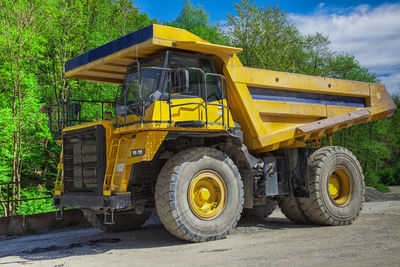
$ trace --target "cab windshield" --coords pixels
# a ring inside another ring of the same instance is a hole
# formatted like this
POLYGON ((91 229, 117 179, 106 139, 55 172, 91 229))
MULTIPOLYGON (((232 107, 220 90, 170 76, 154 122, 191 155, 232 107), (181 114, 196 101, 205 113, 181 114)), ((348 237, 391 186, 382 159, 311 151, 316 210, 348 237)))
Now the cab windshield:
POLYGON ((146 67, 162 67, 164 63, 164 56, 157 56, 159 57, 147 60, 139 61, 139 65, 137 62, 128 65, 126 77, 124 82, 122 86, 121 93, 119 100, 119 105, 128 105, 132 104, 136 102, 140 99, 145 99, 154 92, 158 90, 160 85, 162 70, 154 69, 146 69, 146 67), (142 72, 138 73, 138 65, 140 68, 142 72), (140 80, 140 87, 139 84, 139 78, 140 80))

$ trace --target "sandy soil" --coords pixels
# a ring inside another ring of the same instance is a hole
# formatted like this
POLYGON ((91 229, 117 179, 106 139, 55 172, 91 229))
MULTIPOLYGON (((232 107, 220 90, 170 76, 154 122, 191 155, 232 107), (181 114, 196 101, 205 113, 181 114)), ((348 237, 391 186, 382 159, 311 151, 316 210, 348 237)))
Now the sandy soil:
POLYGON ((224 240, 202 243, 189 243, 173 238, 155 219, 140 230, 113 234, 105 233, 93 228, 84 229, 80 228, 70 229, 0 241, 0 264, 7 266, 26 264, 32 266, 134 266, 219 266, 223 265, 236 266, 267 266, 271 265, 288 266, 319 266, 324 265, 347 266, 400 266, 400 201, 366 202, 362 215, 353 225, 336 227, 306 226, 294 224, 287 220, 278 209, 264 222, 242 220, 232 234, 224 240))

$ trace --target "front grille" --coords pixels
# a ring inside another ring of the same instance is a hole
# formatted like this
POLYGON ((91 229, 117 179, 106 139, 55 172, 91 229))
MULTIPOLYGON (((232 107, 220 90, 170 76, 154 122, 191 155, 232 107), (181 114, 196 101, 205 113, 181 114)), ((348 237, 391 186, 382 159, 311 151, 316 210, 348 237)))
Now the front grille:
POLYGON ((100 195, 102 194, 103 183, 104 179, 106 163, 105 130, 102 124, 90 127, 71 131, 64 132, 63 137, 64 191, 66 193, 80 193, 78 192, 100 195))

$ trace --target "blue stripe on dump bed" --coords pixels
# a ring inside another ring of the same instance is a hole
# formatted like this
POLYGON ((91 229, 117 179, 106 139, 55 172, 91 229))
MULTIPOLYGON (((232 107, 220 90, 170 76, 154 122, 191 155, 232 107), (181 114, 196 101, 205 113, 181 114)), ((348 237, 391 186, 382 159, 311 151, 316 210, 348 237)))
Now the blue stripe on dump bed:
POLYGON ((253 99, 286 102, 305 103, 310 104, 331 105, 353 107, 366 107, 365 99, 360 97, 355 97, 335 95, 324 94, 303 92, 267 88, 249 87, 250 93, 253 99))
POLYGON ((153 24, 147 27, 131 33, 98 47, 89 51, 70 60, 66 62, 65 67, 65 71, 67 72, 74 69, 99 59, 105 57, 122 50, 145 41, 153 37, 153 24))

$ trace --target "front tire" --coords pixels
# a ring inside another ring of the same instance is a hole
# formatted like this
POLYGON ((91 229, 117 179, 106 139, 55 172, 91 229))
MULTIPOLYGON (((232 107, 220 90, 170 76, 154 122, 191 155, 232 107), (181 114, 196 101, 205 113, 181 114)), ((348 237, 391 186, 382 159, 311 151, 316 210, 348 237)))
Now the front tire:
POLYGON ((198 242, 225 238, 231 229, 235 227, 241 215, 243 202, 243 185, 237 168, 229 157, 220 151, 212 148, 191 148, 175 155, 165 164, 161 171, 157 181, 155 193, 155 201, 158 215, 165 228, 172 234, 181 239, 194 242, 198 242))
POLYGON ((360 164, 354 155, 347 149, 340 147, 323 147, 312 154, 309 159, 309 174, 310 198, 298 198, 302 209, 307 218, 313 223, 327 225, 336 225, 351 224, 359 215, 363 205, 365 190, 364 178, 360 164))

